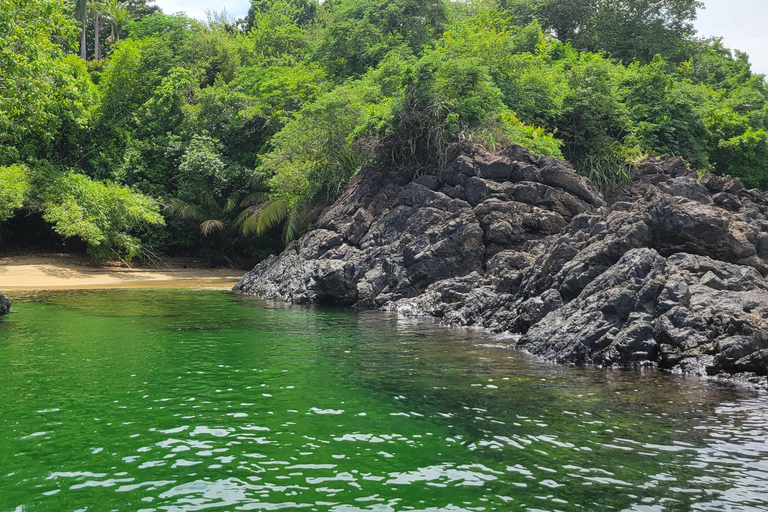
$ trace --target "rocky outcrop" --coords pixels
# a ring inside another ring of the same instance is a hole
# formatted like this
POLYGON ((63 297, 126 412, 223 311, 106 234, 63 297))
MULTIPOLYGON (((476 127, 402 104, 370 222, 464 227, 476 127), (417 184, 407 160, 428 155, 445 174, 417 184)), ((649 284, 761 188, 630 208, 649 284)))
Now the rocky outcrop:
POLYGON ((1 317, 9 313, 11 304, 9 300, 2 294, 0 292, 0 317, 1 317))
POLYGON ((453 325, 473 326, 520 335, 515 346, 562 363, 659 367, 701 374, 727 376, 737 374, 763 383, 768 369, 768 194, 746 189, 736 180, 707 175, 700 179, 679 159, 649 160, 638 166, 633 181, 604 196, 562 160, 537 157, 516 146, 495 155, 482 151, 459 156, 440 177, 361 171, 342 196, 299 241, 292 243, 281 255, 262 262, 234 288, 266 299, 307 303, 333 303, 365 308, 383 308, 405 315, 431 315, 453 325))
MULTIPOLYGON (((498 263, 511 254, 526 255, 527 246, 563 230, 575 216, 604 204, 601 195, 583 178, 575 174, 567 163, 553 159, 539 159, 518 147, 503 155, 480 154, 460 156, 440 178, 433 176, 392 175, 369 169, 360 172, 341 197, 300 240, 291 244, 281 255, 262 262, 234 288, 266 299, 306 303, 334 303, 366 308, 380 307, 400 299, 418 296, 434 283, 475 273, 485 275, 490 260, 498 263)), ((528 265, 523 257, 521 268, 528 265)))

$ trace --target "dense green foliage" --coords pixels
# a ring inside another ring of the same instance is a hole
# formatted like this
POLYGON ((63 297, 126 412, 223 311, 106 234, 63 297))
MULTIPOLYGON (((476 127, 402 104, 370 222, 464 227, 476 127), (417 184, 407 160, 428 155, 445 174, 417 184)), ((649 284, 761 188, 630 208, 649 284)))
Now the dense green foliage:
POLYGON ((0 167, 0 221, 8 220, 15 212, 23 206, 29 190, 29 170, 23 166, 17 164, 12 166, 0 167))
POLYGON ((96 182, 81 174, 72 173, 62 174, 57 173, 53 175, 43 175, 38 177, 37 188, 43 212, 43 218, 54 226, 54 230, 65 237, 77 237, 88 243, 88 253, 97 258, 107 258, 117 253, 129 259, 138 255, 140 249, 139 240, 129 234, 136 225, 144 223, 151 224, 162 224, 162 217, 154 209, 151 199, 110 182, 96 182))
POLYGON ((695 169, 738 177, 751 187, 768 188, 768 92, 764 76, 752 74, 746 55, 726 49, 716 40, 695 39, 691 23, 701 3, 695 0, 628 0, 623 2, 538 0, 325 0, 254 0, 244 21, 212 12, 206 22, 157 12, 145 1, 0 0, 0 218, 13 223, 14 212, 38 213, 63 237, 80 237, 97 257, 140 254, 138 236, 156 252, 201 252, 214 259, 242 256, 259 257, 298 236, 321 208, 337 197, 363 166, 410 168, 417 172, 440 173, 453 152, 473 144, 490 148, 521 144, 540 154, 564 157, 600 185, 606 188, 627 177, 633 163, 646 155, 669 154, 681 156, 695 169), (82 61, 80 50, 106 59, 82 61))
POLYGON ((703 7, 703 2, 696 0, 628 0, 616 1, 594 0, 499 0, 519 20, 530 20, 537 19, 562 42, 571 43, 576 49, 597 52, 605 51, 613 57, 626 63, 636 60, 646 63, 658 54, 675 59, 685 58, 686 53, 690 50, 694 33, 692 22, 695 18, 697 9, 703 7))
POLYGON ((88 131, 92 117, 91 108, 99 95, 84 64, 77 56, 65 54, 61 45, 68 47, 76 36, 75 24, 66 12, 66 6, 62 1, 40 0, 3 0, 0 9, 0 160, 0 220, 10 219, 20 208, 39 213, 64 237, 76 236, 86 242, 90 253, 99 258, 120 255, 131 257, 138 253, 138 240, 128 233, 141 223, 163 225, 155 201, 116 184, 93 181, 76 167, 84 148, 88 147, 88 131))

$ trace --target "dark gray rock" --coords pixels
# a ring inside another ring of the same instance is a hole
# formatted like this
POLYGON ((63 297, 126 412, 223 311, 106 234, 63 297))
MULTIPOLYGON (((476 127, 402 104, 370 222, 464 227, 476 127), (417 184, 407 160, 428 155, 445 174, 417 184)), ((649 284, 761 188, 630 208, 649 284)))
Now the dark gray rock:
POLYGON ((11 302, 2 294, 0 292, 0 317, 5 315, 9 313, 10 311, 11 302))
POLYGON ((459 156, 440 177, 420 176, 398 186, 399 178, 371 169, 361 171, 336 203, 324 212, 307 234, 290 245, 280 256, 262 262, 236 285, 235 290, 272 300, 306 303, 332 303, 365 308, 377 307, 422 294, 433 284, 475 274, 475 285, 486 278, 486 265, 491 257, 504 251, 526 254, 529 245, 561 231, 574 216, 603 204, 601 195, 586 179, 575 174, 568 163, 552 159, 540 159, 515 146, 506 154, 494 155, 484 151, 459 156), (512 182, 510 176, 520 168, 534 168, 528 178, 538 177, 539 181, 512 182))
POLYGON ((519 334, 516 346, 557 362, 614 366, 656 366, 670 370, 739 379, 768 386, 768 266, 768 194, 746 189, 736 180, 706 175, 700 180, 680 159, 666 158, 646 161, 634 168, 632 180, 604 196, 566 162, 532 155, 517 145, 495 154, 479 151, 458 156, 439 177, 390 174, 367 169, 358 174, 343 195, 301 239, 291 244, 281 255, 262 262, 234 288, 270 300, 351 305, 360 308, 380 308, 409 316, 426 315, 441 318, 444 323, 519 334))
POLYGON ((658 188, 669 195, 681 197, 695 201, 704 204, 712 204, 714 200, 706 187, 700 183, 695 177, 681 176, 658 184, 658 188))
POLYGON ((576 299, 544 317, 528 331, 518 345, 533 353, 561 362, 607 364, 654 360, 657 345, 654 339, 652 321, 656 298, 663 285, 663 274, 667 262, 654 249, 634 249, 625 253, 617 263, 608 268, 586 286, 576 299))

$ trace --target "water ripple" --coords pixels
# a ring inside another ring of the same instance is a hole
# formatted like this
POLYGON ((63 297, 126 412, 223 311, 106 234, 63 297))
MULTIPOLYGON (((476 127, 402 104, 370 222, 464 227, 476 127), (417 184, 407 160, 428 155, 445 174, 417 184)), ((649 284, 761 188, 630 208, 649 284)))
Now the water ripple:
POLYGON ((0 511, 11 510, 306 510, 328 512, 584 511, 768 511, 768 397, 697 380, 651 372, 616 372, 558 367, 506 350, 501 342, 489 345, 478 332, 447 330, 428 322, 404 322, 386 315, 276 307, 220 293, 187 291, 54 295, 39 302, 17 302, 17 313, 2 323, 0 391, 0 511))

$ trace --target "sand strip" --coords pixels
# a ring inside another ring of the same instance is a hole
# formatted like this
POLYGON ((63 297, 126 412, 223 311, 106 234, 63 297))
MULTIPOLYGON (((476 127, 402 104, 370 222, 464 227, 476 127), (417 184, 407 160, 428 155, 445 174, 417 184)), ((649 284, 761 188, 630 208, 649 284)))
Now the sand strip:
POLYGON ((117 288, 231 288, 245 272, 237 269, 178 268, 156 269, 132 268, 123 268, 112 266, 89 266, 76 258, 69 257, 65 255, 48 255, 46 256, 16 256, 0 258, 0 291, 117 288))

